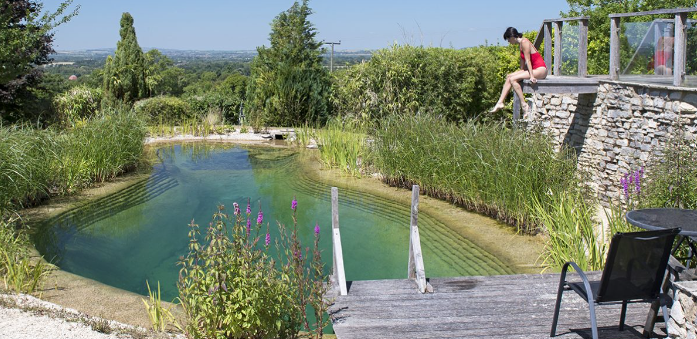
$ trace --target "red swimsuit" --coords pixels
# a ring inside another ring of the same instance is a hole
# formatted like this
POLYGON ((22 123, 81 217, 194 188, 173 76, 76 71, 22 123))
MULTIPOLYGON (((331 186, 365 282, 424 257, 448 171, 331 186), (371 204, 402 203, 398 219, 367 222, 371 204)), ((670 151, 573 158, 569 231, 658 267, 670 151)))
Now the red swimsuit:
MULTIPOLYGON (((541 67, 545 67, 546 69, 546 65, 542 57, 538 52, 533 52, 535 53, 530 53, 530 59, 533 70, 541 67)), ((525 56, 522 50, 521 52, 521 58, 523 61, 525 66, 525 56)))

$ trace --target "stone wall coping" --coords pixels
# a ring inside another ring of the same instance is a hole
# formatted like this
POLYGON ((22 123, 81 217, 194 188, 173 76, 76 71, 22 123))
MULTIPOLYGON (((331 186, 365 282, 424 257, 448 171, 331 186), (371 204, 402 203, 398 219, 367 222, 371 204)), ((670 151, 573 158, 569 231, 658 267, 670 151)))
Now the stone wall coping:
POLYGON ((629 86, 636 87, 642 87, 650 89, 673 91, 688 92, 697 93, 697 88, 691 87, 681 87, 669 85, 662 85, 656 84, 644 83, 625 81, 621 81, 605 79, 599 79, 599 84, 612 84, 629 86))
POLYGON ((678 289, 686 294, 694 298, 697 298, 697 281, 677 281, 679 282, 674 282, 673 285, 678 289))

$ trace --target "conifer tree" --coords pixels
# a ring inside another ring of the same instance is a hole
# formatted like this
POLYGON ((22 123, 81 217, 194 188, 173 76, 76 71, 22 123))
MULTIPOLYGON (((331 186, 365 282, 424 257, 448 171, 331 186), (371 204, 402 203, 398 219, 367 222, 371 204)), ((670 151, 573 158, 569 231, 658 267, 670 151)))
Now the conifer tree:
POLYGON ((117 44, 115 55, 107 58, 104 70, 104 100, 103 104, 107 106, 114 106, 120 103, 131 104, 136 100, 145 97, 147 94, 145 78, 145 62, 142 50, 137 41, 135 29, 133 26, 133 17, 126 11, 122 16, 120 23, 120 35, 121 39, 117 44))
POLYGON ((258 54, 251 66, 251 77, 247 94, 250 119, 254 127, 274 125, 294 126, 309 122, 325 122, 328 115, 329 106, 328 102, 330 90, 329 75, 326 69, 321 65, 322 42, 314 40, 317 32, 308 18, 312 11, 308 5, 308 0, 303 0, 301 5, 297 0, 291 8, 277 16, 273 21, 269 39, 271 44, 269 48, 262 46, 257 48, 258 54))

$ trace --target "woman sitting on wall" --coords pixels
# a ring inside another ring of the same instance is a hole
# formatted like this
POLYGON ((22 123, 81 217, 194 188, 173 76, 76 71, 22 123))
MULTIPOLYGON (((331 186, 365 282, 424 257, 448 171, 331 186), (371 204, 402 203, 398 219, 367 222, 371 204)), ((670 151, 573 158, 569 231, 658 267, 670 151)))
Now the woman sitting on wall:
POLYGON ((529 79, 532 84, 536 83, 538 79, 544 79, 547 75, 547 67, 542 57, 535 48, 532 43, 513 27, 508 27, 503 36, 510 44, 519 45, 521 61, 520 62, 520 70, 514 72, 507 75, 499 100, 490 112, 496 112, 504 107, 504 101, 508 93, 512 88, 521 100, 522 109, 526 113, 529 108, 524 99, 522 89, 519 82, 525 79, 529 79))

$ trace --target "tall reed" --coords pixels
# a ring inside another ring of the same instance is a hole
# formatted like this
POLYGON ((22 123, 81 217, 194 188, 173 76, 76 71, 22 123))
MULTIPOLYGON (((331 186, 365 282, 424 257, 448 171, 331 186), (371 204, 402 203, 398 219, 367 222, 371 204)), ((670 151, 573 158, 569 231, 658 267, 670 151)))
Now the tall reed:
POLYGON ((72 129, 60 132, 49 130, 38 130, 22 127, 0 128, 0 196, 0 216, 6 216, 14 210, 34 203, 50 194, 60 194, 69 193, 95 182, 100 182, 111 178, 128 169, 138 162, 142 153, 145 128, 141 121, 132 113, 113 113, 89 120, 72 129))
POLYGON ((547 201, 550 191, 564 191, 576 185, 577 179, 575 162, 570 153, 554 151, 548 138, 541 134, 520 129, 510 129, 500 125, 466 123, 459 126, 435 117, 424 115, 410 116, 391 116, 383 120, 375 131, 374 161, 376 169, 383 174, 387 182, 400 186, 420 185, 424 191, 430 195, 448 200, 516 226, 521 230, 532 232, 537 231, 531 207, 534 201, 547 201))
MULTIPOLYGON (((331 119, 324 128, 314 130, 314 136, 319 147, 320 159, 327 167, 334 167, 353 175, 360 176, 365 167, 365 163, 368 156, 368 148, 366 142, 367 136, 365 126, 351 120, 331 119)), ((303 135, 302 139, 307 139, 303 135)))
POLYGON ((21 207, 39 200, 46 195, 48 188, 53 176, 51 165, 56 157, 56 133, 49 131, 39 131, 28 127, 16 126, 11 128, 5 127, 0 127, 0 216, 8 214, 14 207, 21 207))

